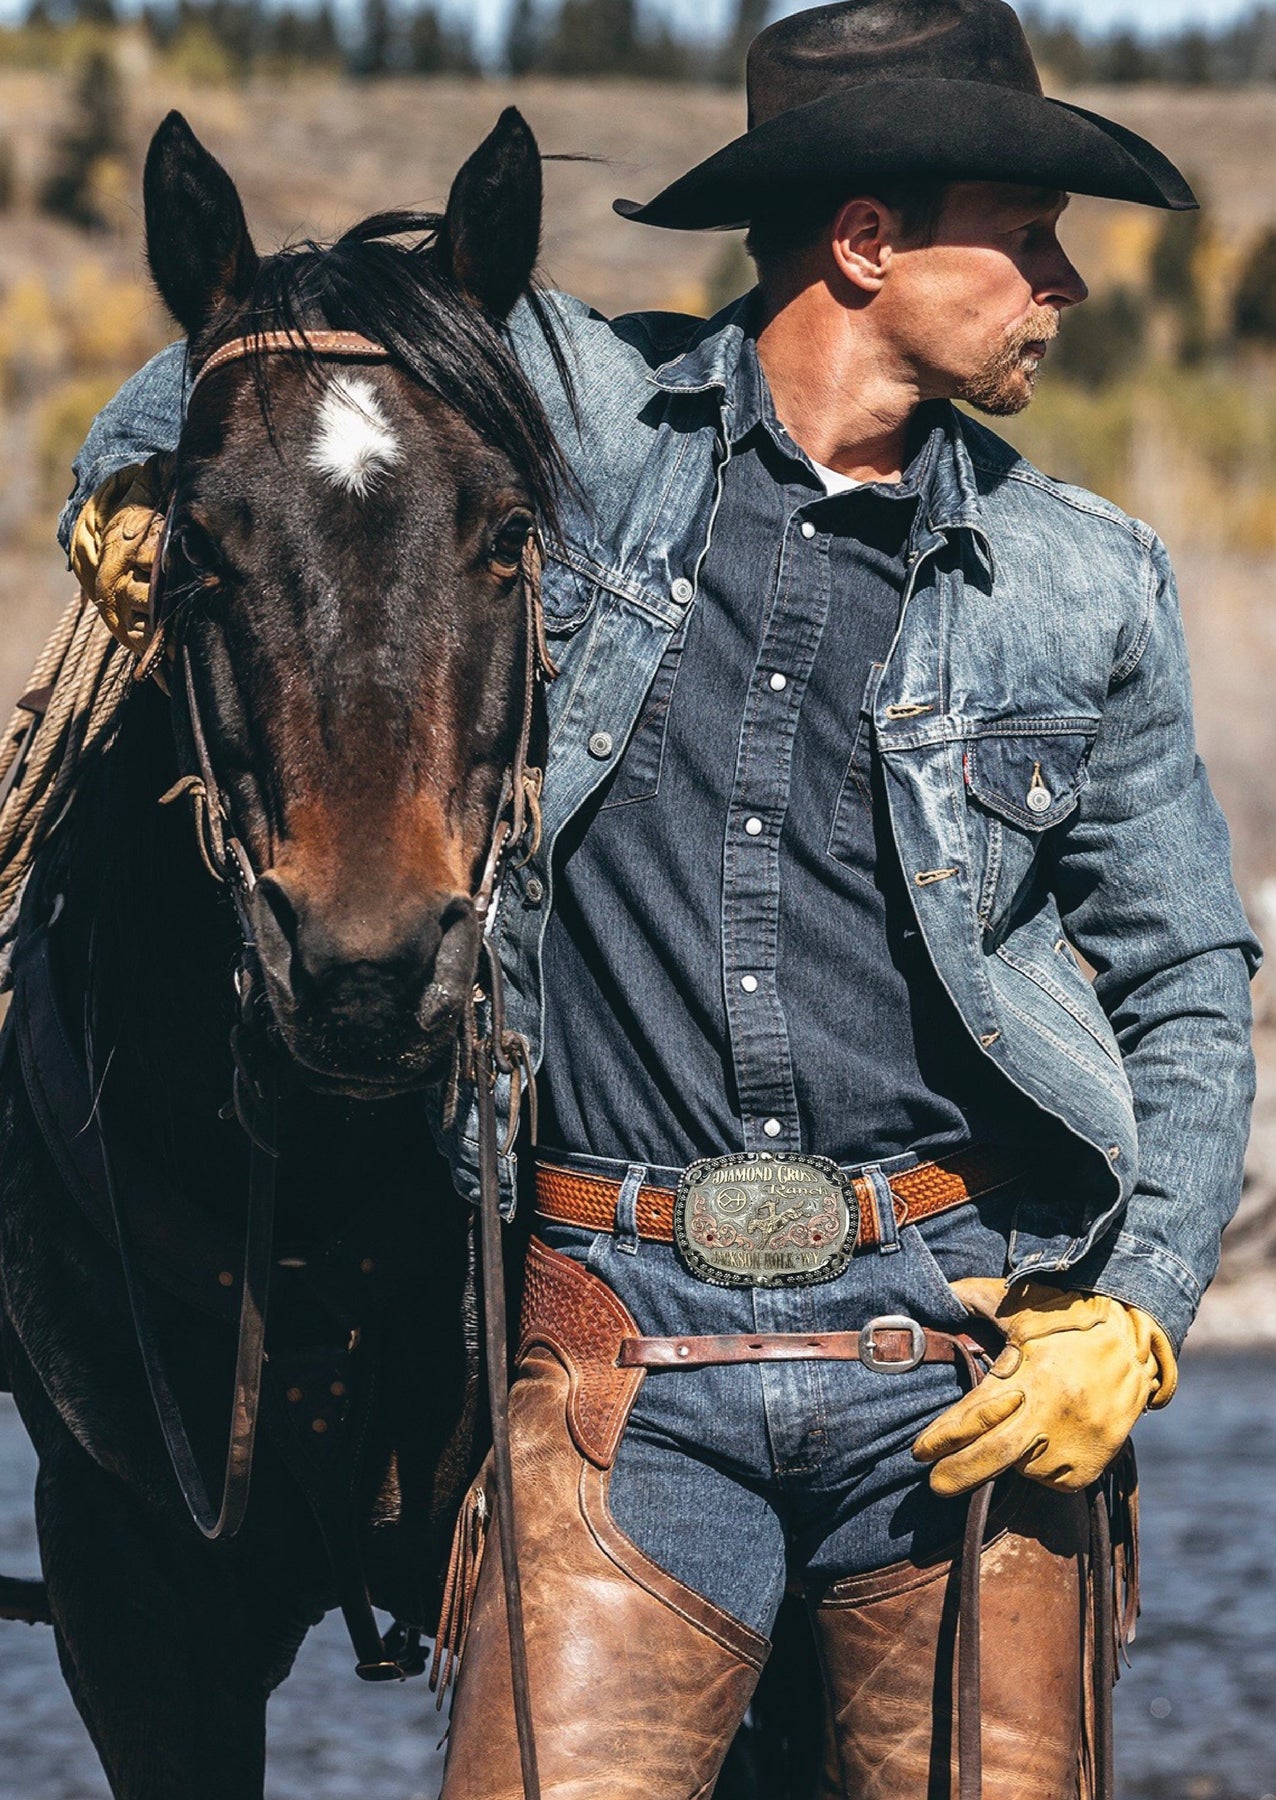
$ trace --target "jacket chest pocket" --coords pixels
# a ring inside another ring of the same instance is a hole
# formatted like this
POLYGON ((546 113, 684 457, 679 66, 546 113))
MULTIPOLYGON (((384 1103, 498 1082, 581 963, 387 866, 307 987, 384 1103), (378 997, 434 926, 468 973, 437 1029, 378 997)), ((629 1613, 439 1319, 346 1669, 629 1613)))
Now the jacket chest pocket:
POLYGON ((570 717, 578 690, 588 677, 593 645, 604 609, 600 604, 601 587, 587 575, 552 556, 547 556, 544 567, 541 596, 546 648, 558 674, 549 685, 547 697, 551 747, 555 742, 564 720, 570 717))
POLYGON ((653 798, 658 794, 671 708, 685 644, 689 620, 685 619, 666 648, 634 729, 600 809, 604 810, 653 798))
POLYGON ((541 601, 547 638, 563 640, 573 635, 594 611, 598 597, 598 585, 582 572, 552 555, 545 558, 542 577, 541 601))
POLYGON ((1099 722, 1079 720, 1025 722, 1021 730, 1010 722, 1002 729, 972 738, 963 754, 963 768, 976 844, 982 847, 982 874, 977 907, 984 931, 996 931, 1007 920, 1030 879, 1046 833, 1076 811, 1087 776, 1087 765, 1099 722))

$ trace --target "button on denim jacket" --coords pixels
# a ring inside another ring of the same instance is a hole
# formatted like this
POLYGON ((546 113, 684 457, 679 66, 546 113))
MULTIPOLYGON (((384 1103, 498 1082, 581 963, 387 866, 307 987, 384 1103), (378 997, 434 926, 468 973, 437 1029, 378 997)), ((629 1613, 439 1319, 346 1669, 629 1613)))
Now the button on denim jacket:
MULTIPOLYGON (((1015 1085, 1086 1145, 1073 1193, 1020 1204, 1011 1243, 1011 1272, 1111 1294, 1145 1308, 1180 1342, 1217 1263, 1220 1235, 1239 1198, 1254 1079, 1248 982, 1260 956, 1231 879, 1228 831, 1195 752, 1188 669, 1174 578, 1155 533, 1102 499, 1044 476, 989 430, 961 415, 954 462, 916 544, 897 635, 867 704, 884 770, 892 828, 924 943, 966 1029, 1015 1085)), ((539 1052, 542 1032, 541 946, 558 834, 607 775, 636 722, 667 645, 691 605, 713 527, 730 422, 725 413, 747 314, 741 301, 707 323, 675 315, 635 314, 608 321, 569 296, 549 297, 575 384, 574 408, 530 309, 520 306, 509 329, 577 478, 544 570, 544 603, 551 650, 561 672, 550 688, 543 844, 534 862, 507 879, 498 910, 511 1025, 539 1052)), ((95 423, 76 463, 77 486, 62 517, 64 544, 83 499, 116 468, 176 443, 183 398, 183 348, 173 345, 131 380, 95 423)), ((477 1194, 475 1110, 464 1106, 445 1144, 460 1191, 477 1194)), ((847 756, 854 736, 856 696, 848 697, 847 756)))

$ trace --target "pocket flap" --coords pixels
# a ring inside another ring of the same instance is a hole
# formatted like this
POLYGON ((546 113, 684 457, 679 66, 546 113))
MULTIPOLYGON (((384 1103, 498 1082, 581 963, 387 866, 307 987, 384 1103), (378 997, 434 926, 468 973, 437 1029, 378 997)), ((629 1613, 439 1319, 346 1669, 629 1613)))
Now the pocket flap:
POLYGON ((1087 777, 1085 765, 1096 734, 1094 728, 1071 731, 995 734, 973 740, 966 750, 966 777, 971 792, 981 805, 1021 828, 1040 832, 1059 822, 1075 808, 1087 777))
POLYGON ((597 585, 577 569, 560 560, 550 552, 545 558, 542 576, 541 600, 547 634, 552 636, 573 633, 588 617, 597 599, 597 585))

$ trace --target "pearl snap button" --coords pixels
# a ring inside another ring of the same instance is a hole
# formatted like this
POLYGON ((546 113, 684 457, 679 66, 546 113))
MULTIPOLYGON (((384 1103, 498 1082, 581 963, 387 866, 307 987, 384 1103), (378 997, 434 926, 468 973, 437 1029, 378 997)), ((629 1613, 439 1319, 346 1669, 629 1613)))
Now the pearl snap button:
POLYGON ((743 991, 747 993, 752 994, 758 990, 759 984, 757 977, 752 975, 746 975, 741 978, 740 985, 743 991))
POLYGON ((803 538, 808 540, 813 538, 816 534, 816 527, 812 521, 804 520, 800 527, 801 534, 803 538))
POLYGON ((763 827, 762 821, 756 817, 751 817, 745 821, 744 831, 752 837, 756 837, 762 833, 763 827))
POLYGON ((591 755, 600 760, 610 757, 613 749, 613 739, 609 733, 600 731, 591 735, 588 742, 588 748, 591 755))
POLYGON ((769 681, 769 685, 772 691, 779 692, 784 691, 788 684, 787 678, 783 673, 777 672, 771 675, 769 681))
POLYGON ((671 593, 674 600, 680 604, 684 604, 691 600, 694 591, 692 582, 685 577, 679 577, 672 584, 671 593))
POLYGON ((770 1118, 764 1122, 762 1129, 765 1135, 772 1139, 779 1136, 782 1130, 782 1126, 779 1120, 774 1118, 770 1118))

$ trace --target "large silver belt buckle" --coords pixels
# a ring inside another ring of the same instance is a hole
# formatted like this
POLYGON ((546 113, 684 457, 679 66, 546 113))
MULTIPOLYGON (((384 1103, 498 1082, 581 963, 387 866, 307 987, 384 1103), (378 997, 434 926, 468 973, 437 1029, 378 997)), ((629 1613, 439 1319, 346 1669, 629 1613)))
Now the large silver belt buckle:
POLYGON ((925 1360, 926 1340, 924 1331, 919 1323, 910 1317, 902 1315, 883 1315, 873 1319, 861 1330, 859 1342, 859 1357, 864 1366, 876 1372, 905 1373, 919 1366, 925 1360), (905 1333, 909 1339, 909 1348, 903 1357, 886 1357, 878 1349, 876 1340, 878 1332, 905 1333))
POLYGON ((745 1152, 702 1160, 690 1166, 681 1178, 674 1209, 675 1240, 683 1260, 693 1275, 713 1284, 734 1287, 794 1287, 831 1280, 846 1268, 855 1249, 859 1214, 847 1179, 831 1160, 809 1155, 777 1156, 763 1152, 745 1152))

